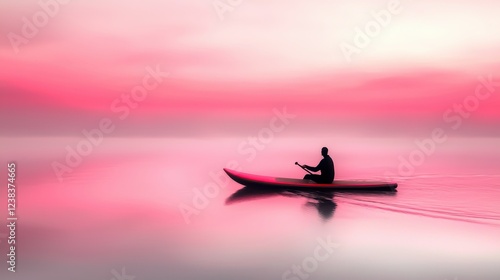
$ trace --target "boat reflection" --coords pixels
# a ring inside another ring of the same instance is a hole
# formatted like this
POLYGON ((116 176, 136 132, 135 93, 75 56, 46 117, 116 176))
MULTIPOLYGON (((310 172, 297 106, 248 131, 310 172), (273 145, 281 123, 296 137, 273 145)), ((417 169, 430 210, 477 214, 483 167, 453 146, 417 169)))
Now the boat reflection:
POLYGON ((306 207, 315 208, 321 218, 326 221, 332 218, 337 206, 334 200, 334 193, 342 193, 342 195, 371 196, 395 196, 398 191, 386 191, 382 192, 378 191, 343 191, 341 192, 329 190, 301 190, 289 188, 279 188, 274 189, 264 188, 260 188, 252 186, 245 186, 235 192, 226 199, 226 205, 230 205, 241 202, 246 202, 259 199, 267 198, 275 196, 300 197, 308 199, 304 206, 306 207))
POLYGON ((246 202, 258 199, 271 197, 274 196, 301 197, 308 198, 305 206, 315 208, 322 219, 327 220, 331 218, 337 206, 333 199, 334 195, 334 191, 320 190, 308 191, 284 188, 278 189, 265 189, 246 186, 234 193, 226 199, 226 205, 229 205, 240 202, 246 202))

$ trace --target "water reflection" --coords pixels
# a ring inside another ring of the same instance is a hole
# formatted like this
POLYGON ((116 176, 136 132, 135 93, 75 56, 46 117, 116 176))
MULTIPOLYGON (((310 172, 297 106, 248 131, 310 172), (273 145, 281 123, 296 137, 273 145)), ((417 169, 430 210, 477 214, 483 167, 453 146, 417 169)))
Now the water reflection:
POLYGON ((391 191, 378 192, 374 191, 366 191, 362 192, 358 191, 354 192, 350 191, 343 191, 341 192, 329 190, 300 190, 288 188, 271 189, 263 188, 257 188, 250 186, 245 186, 235 192, 226 199, 226 205, 231 205, 240 202, 246 202, 258 199, 267 198, 275 196, 300 197, 308 199, 304 206, 310 208, 314 208, 322 219, 326 221, 332 218, 338 203, 334 202, 335 193, 342 194, 343 197, 350 196, 364 197, 391 196, 396 196, 397 190, 391 191))
POLYGON ((240 202, 251 201, 257 199, 275 196, 300 197, 308 198, 304 206, 308 207, 315 208, 322 219, 327 220, 332 217, 337 206, 333 199, 334 195, 334 191, 320 190, 308 191, 284 188, 278 189, 265 189, 246 186, 234 193, 226 199, 226 205, 229 205, 240 202))
POLYGON ((337 205, 333 200, 333 192, 328 192, 323 195, 319 195, 312 198, 306 203, 306 206, 315 208, 318 212, 320 216, 324 221, 328 220, 332 217, 337 206, 337 205))

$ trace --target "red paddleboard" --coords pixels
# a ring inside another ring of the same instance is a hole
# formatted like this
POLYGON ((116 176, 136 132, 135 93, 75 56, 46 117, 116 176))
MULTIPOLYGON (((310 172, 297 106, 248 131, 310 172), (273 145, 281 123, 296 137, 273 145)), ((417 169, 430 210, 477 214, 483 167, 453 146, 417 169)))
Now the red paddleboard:
POLYGON ((335 180, 330 184, 319 184, 311 180, 284 178, 265 176, 249 174, 229 169, 224 168, 224 170, 231 179, 240 184, 247 186, 256 186, 271 187, 286 188, 309 189, 347 190, 351 191, 360 190, 375 190, 392 191, 397 188, 397 183, 391 182, 374 181, 352 180, 335 180))

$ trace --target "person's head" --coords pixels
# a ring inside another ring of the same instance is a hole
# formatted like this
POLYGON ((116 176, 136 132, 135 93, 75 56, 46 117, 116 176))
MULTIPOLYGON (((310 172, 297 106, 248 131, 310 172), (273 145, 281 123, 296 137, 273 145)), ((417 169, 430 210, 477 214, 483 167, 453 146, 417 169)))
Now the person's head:
POLYGON ((323 147, 321 151, 322 156, 324 156, 328 155, 328 148, 327 147, 323 147))

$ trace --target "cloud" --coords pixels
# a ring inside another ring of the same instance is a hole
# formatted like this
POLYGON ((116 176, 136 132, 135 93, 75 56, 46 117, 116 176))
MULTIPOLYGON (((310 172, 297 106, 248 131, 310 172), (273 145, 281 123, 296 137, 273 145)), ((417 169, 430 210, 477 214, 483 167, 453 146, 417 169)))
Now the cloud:
MULTIPOLYGON (((159 65, 171 74, 171 78, 147 98, 123 125, 122 134, 139 135, 143 134, 188 135, 209 134, 204 127, 210 127, 209 131, 246 133, 244 127, 255 127, 265 120, 272 108, 286 106, 311 125, 304 125, 304 129, 318 130, 323 125, 352 128, 388 125, 395 133, 408 123, 423 128, 442 118, 445 110, 471 93, 477 83, 477 75, 498 74, 500 61, 496 53, 500 42, 498 37, 484 29, 486 22, 494 26, 500 25, 500 20, 490 12, 499 3, 486 1, 484 7, 466 2, 442 2, 433 14, 427 8, 437 5, 430 1, 421 1, 406 10, 358 61, 348 64, 339 52, 337 44, 351 34, 356 26, 370 19, 370 12, 387 4, 383 1, 377 2, 332 4, 329 0, 315 3, 277 1, 272 3, 246 2, 233 11, 224 21, 220 21, 209 2, 189 1, 151 1, 141 3, 117 1, 73 1, 61 8, 59 14, 16 55, 5 41, 0 45, 0 85, 2 89, 0 116, 12 118, 10 122, 0 124, 9 134, 76 134, 102 117, 115 117, 109 108, 113 100, 129 92, 144 76, 146 67, 159 65), (448 43, 450 38, 431 31, 435 27, 456 39, 454 46, 448 43), (461 19, 475 19, 466 29, 461 19), (425 29, 415 31, 415 25, 425 24, 425 29), (449 18, 455 18, 456 26, 447 22, 449 18), (471 13, 463 14, 470 7, 471 13), (422 17, 430 20, 422 22, 422 17)), ((19 30, 22 16, 28 17, 40 9, 36 1, 21 4, 3 3, 1 31, 19 30)), ((479 108, 471 122, 484 125, 484 132, 490 130, 488 123, 498 120, 498 99, 491 98, 479 108)))

